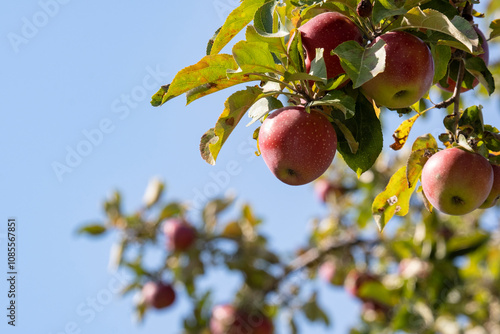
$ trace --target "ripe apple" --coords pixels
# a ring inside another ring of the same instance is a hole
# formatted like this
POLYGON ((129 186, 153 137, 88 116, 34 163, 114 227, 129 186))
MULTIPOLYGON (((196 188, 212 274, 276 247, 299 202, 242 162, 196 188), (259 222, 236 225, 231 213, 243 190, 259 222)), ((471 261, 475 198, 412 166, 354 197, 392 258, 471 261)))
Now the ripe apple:
POLYGON ((428 200, 436 209, 450 215, 464 215, 476 209, 485 202, 492 188, 493 180, 493 170, 489 162, 479 154, 471 153, 455 147, 437 152, 427 161, 422 170, 421 181, 424 193, 428 200))
POLYGON ((164 224, 164 231, 167 241, 169 249, 177 251, 184 251, 188 249, 194 242, 196 238, 196 232, 195 228, 183 220, 178 218, 174 218, 167 220, 164 224))
POLYGON ((380 106, 384 106, 392 109, 405 108, 417 102, 432 86, 434 74, 434 65, 433 58, 429 49, 423 41, 413 35, 406 32, 398 31, 393 31, 384 34, 374 40, 374 43, 381 39, 385 41, 386 58, 384 71, 362 85, 361 88, 365 95, 372 99, 380 106))
POLYGON ((319 179, 314 185, 314 190, 318 198, 324 203, 326 203, 329 197, 335 193, 336 189, 336 187, 329 180, 325 179, 319 179))
MULTIPOLYGON (((480 43, 482 47, 484 52, 477 56, 468 55, 467 57, 480 57, 485 63, 487 67, 489 63, 489 48, 488 43, 486 38, 480 29, 474 26, 474 28, 479 37, 480 43)), ((442 89, 453 93, 456 87, 456 83, 455 78, 448 77, 447 80, 448 87, 443 87, 438 82, 438 86, 442 89)), ((472 86, 472 88, 476 87, 480 81, 477 79, 475 77, 472 86)), ((463 85, 461 88, 461 92, 465 92, 470 90, 470 88, 465 88, 463 85)))
POLYGON ((213 307, 212 314, 210 321, 210 328, 211 334, 239 334, 243 333, 248 334, 270 334, 274 333, 274 326, 270 319, 261 313, 249 313, 242 310, 238 310, 234 306, 225 304, 227 305, 220 305, 213 307))
POLYGON ((301 33, 302 43, 306 52, 306 57, 305 61, 307 73, 310 71, 311 64, 316 55, 316 48, 324 48, 324 53, 323 55, 327 71, 327 78, 333 78, 345 72, 341 66, 339 58, 335 55, 331 55, 331 51, 344 42, 352 40, 356 41, 361 44, 363 40, 361 33, 357 26, 345 15, 335 12, 325 12, 314 17, 308 21, 298 29, 301 33))
POLYGON ((142 296, 144 301, 146 305, 158 309, 166 308, 167 307, 174 303, 176 296, 175 292, 171 285, 162 282, 158 282, 150 281, 145 284, 142 289, 142 296))
POLYGON ((500 166, 492 164, 493 174, 493 183, 492 188, 486 200, 485 201, 479 208, 483 209, 490 208, 496 205, 498 200, 499 198, 500 200, 500 166))
POLYGON ((276 177, 283 182, 290 185, 301 185, 313 181, 325 172, 333 160, 337 146, 337 138, 334 128, 326 117, 317 111, 313 110, 308 114, 303 106, 291 106, 276 110, 265 119, 260 129, 258 143, 263 158, 267 166, 276 177))

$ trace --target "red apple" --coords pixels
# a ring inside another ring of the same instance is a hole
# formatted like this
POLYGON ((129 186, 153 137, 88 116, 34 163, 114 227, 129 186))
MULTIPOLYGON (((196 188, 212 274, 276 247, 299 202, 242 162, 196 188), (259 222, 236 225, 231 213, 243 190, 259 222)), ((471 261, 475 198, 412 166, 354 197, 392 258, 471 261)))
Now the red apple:
POLYGON ((251 313, 241 310, 236 309, 233 305, 219 305, 214 307, 210 321, 210 328, 211 334, 270 334, 274 333, 274 326, 270 319, 261 313, 257 312, 251 313))
POLYGON ((423 168, 421 178, 421 182, 425 196, 436 209, 450 215, 464 215, 476 209, 485 202, 492 188, 493 180, 493 170, 490 164, 485 158, 478 154, 465 151, 459 148, 453 148, 440 151, 434 154, 426 163, 423 168))
POLYGON ((325 172, 333 160, 337 146, 337 138, 334 128, 326 117, 317 111, 313 110, 308 114, 303 106, 292 106, 276 110, 265 119, 260 129, 258 143, 263 158, 267 166, 276 177, 283 182, 290 185, 300 185, 308 183, 316 179, 325 172))
MULTIPOLYGON (((470 57, 480 57, 485 63, 487 67, 489 63, 489 48, 487 40, 483 33, 475 25, 474 28, 479 37, 481 46, 482 46, 484 52, 478 56, 467 55, 470 57)), ((448 87, 443 87, 438 83, 439 87, 449 92, 454 92, 456 85, 456 78, 447 77, 447 81, 448 87)), ((477 79, 475 77, 472 86, 472 88, 476 87, 480 81, 477 79)), ((465 92, 470 90, 470 88, 465 88, 463 85, 461 88, 461 92, 465 92)))
POLYGON ((362 90, 366 96, 372 99, 380 106, 384 106, 392 109, 405 108, 420 100, 432 85, 434 74, 434 62, 430 51, 426 44, 421 40, 413 35, 406 32, 398 31, 393 31, 384 34, 374 40, 374 43, 381 39, 385 41, 386 58, 385 65, 385 70, 361 86, 362 90))
POLYGON ((345 72, 341 66, 339 58, 335 55, 331 55, 331 51, 344 42, 352 40, 356 41, 361 44, 363 40, 361 33, 357 26, 345 15, 335 12, 328 12, 317 15, 308 21, 298 29, 301 32, 302 42, 307 55, 305 60, 307 73, 310 71, 311 63, 314 59, 316 55, 316 48, 324 48, 324 53, 323 55, 327 71, 327 78, 333 78, 345 72))
POLYGON ((191 247, 194 242, 196 238, 196 232, 195 228, 183 220, 178 218, 174 218, 167 220, 164 224, 164 232, 166 236, 169 249, 177 251, 184 251, 191 247))
POLYGON ((144 285, 142 289, 142 293, 143 299, 146 305, 154 308, 159 309, 165 308, 171 305, 175 301, 176 295, 174 290, 171 285, 162 282, 158 282, 150 281, 144 285))
POLYGON ((479 207, 482 209, 491 208, 497 204, 498 199, 500 199, 500 166, 496 165, 491 165, 493 170, 493 183, 492 188, 487 198, 484 203, 479 207))
POLYGON ((330 195, 334 194, 334 193, 336 189, 334 185, 329 180, 325 179, 319 179, 314 185, 314 190, 318 198, 324 203, 326 203, 330 195))

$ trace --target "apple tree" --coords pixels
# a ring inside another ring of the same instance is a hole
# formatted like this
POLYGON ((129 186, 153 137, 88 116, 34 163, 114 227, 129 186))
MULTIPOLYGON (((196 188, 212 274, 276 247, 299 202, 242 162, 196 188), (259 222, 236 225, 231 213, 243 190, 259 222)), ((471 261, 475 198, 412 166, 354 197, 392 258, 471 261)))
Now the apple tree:
POLYGON ((200 217, 191 218, 189 204, 164 199, 164 184, 156 179, 148 187, 142 207, 133 213, 122 209, 121 194, 117 192, 104 203, 106 221, 81 227, 80 232, 94 236, 117 230, 119 238, 114 254, 115 265, 132 270, 135 278, 123 292, 139 291, 136 310, 141 319, 149 309, 173 307, 178 287, 184 287, 193 309, 182 319, 186 333, 275 333, 277 319, 286 319, 291 333, 307 332, 307 328, 299 328, 296 320, 299 313, 310 321, 330 325, 330 312, 317 302, 317 293, 306 288, 317 277, 342 288, 363 304, 358 325, 350 333, 500 333, 500 235, 485 219, 498 214, 497 201, 500 196, 500 131, 493 125, 485 124, 481 105, 468 105, 467 93, 483 100, 495 95, 495 80, 500 74, 500 62, 490 62, 490 52, 500 34, 500 19, 492 19, 500 9, 499 1, 457 0, 242 0, 208 42, 206 53, 199 62, 180 70, 170 84, 163 85, 150 101, 156 108, 185 93, 188 104, 212 93, 237 85, 243 88, 228 96, 213 127, 200 137, 201 158, 214 165, 225 142, 246 114, 251 118, 248 134, 256 140, 255 152, 281 182, 294 186, 313 182, 318 197, 329 207, 329 215, 316 217, 307 246, 300 245, 294 254, 277 254, 260 230, 262 222, 248 203, 234 216, 221 215, 234 205, 234 198, 214 198, 206 204, 200 217), (213 290, 200 288, 199 283, 210 267, 223 267, 244 279, 232 304, 212 305, 213 290), (432 113, 442 114, 441 135, 422 134, 412 143, 406 143, 414 125, 432 113), (383 113, 398 113, 405 120, 394 130, 391 148, 383 146, 383 113), (143 262, 149 248, 163 247, 165 256, 160 266, 150 269, 143 262), (243 30, 244 40, 232 41, 243 30), (231 46, 231 55, 220 51, 231 46), (391 231, 384 230, 391 220, 391 231))

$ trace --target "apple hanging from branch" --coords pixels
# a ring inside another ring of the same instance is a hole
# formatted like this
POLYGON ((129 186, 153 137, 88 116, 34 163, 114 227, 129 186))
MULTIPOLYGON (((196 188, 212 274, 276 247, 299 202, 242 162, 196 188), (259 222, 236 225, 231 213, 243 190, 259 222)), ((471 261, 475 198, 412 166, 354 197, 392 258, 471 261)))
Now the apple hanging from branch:
POLYGON ((434 74, 434 61, 428 46, 421 40, 415 36, 409 33, 401 31, 393 31, 384 34, 374 40, 373 43, 377 42, 379 38, 385 41, 386 58, 384 71, 362 85, 361 88, 365 95, 372 99, 380 106, 384 106, 392 109, 405 108, 420 100, 430 88, 432 86, 434 74))
POLYGON ((492 188, 493 180, 493 170, 487 159, 476 153, 472 153, 456 147, 440 151, 431 156, 422 169, 421 182, 424 193, 429 202, 438 210, 449 215, 463 215, 473 211, 485 202, 492 188))
POLYGON ((276 177, 283 182, 290 185, 303 185, 316 179, 324 173, 330 165, 335 155, 337 146, 337 138, 336 133, 331 123, 323 114, 313 109, 308 113, 303 106, 292 106, 276 110, 265 119, 259 131, 258 143, 263 158, 267 166, 276 177))

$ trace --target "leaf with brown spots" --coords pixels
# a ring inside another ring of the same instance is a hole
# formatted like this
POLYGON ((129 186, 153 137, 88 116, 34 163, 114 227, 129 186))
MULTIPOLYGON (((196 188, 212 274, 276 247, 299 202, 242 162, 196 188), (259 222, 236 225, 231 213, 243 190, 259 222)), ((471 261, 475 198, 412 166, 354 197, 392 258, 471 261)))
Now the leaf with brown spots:
POLYGON ((395 141, 396 142, 389 146, 394 150, 399 150, 403 147, 407 140, 410 132, 415 122, 420 116, 420 114, 417 114, 411 118, 406 120, 402 122, 398 128, 394 131, 393 137, 395 141))
POLYGON ((250 77, 238 76, 228 79, 227 74, 227 70, 236 70, 238 66, 232 56, 227 54, 204 56, 198 63, 187 67, 178 72, 170 85, 163 86, 153 97, 151 102, 153 106, 160 106, 171 99, 189 91, 196 90, 189 95, 188 103, 195 99, 194 96, 200 97, 224 88, 243 82, 254 80, 250 77))
POLYGON ((206 132, 201 139, 200 150, 202 158, 210 164, 214 165, 221 148, 241 119, 251 106, 261 97, 262 89, 258 87, 247 87, 247 89, 242 91, 238 91, 233 94, 225 101, 224 110, 217 121, 215 127, 206 132))

